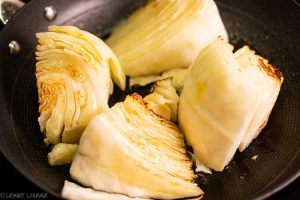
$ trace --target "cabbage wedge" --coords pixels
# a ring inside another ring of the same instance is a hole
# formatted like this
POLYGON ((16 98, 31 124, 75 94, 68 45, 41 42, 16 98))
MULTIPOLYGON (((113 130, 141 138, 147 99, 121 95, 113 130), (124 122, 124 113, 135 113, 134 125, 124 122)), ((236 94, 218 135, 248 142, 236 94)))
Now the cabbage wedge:
POLYGON ((70 171, 72 178, 80 183, 84 186, 111 193, 125 194, 131 197, 165 199, 171 199, 196 196, 203 194, 200 188, 193 182, 195 175, 192 169, 192 163, 186 152, 183 136, 175 124, 156 115, 147 109, 140 95, 134 94, 132 96, 128 96, 124 102, 118 103, 109 110, 95 117, 87 127, 81 138, 77 153, 74 158, 70 171))
POLYGON ((238 147, 244 149, 261 130, 261 126, 265 124, 279 92, 283 78, 279 70, 268 64, 266 60, 256 55, 247 46, 233 54, 233 47, 219 38, 202 51, 186 74, 184 86, 180 99, 179 106, 179 123, 186 137, 187 143, 193 147, 196 157, 208 167, 218 171, 222 171, 232 158, 238 147))
POLYGON ((255 113, 245 133, 239 146, 239 151, 243 151, 251 142, 252 140, 256 138, 267 123, 270 114, 279 94, 280 89, 283 81, 283 77, 280 71, 271 65, 267 62, 269 61, 258 55, 255 55, 255 51, 251 50, 247 45, 234 53, 235 58, 239 63, 243 69, 248 75, 248 77, 252 79, 251 81, 255 82, 259 89, 256 93, 260 92, 258 101, 255 108, 255 113))
POLYGON ((110 94, 112 92, 113 86, 110 74, 112 74, 117 84, 123 89, 125 88, 125 78, 117 59, 110 49, 98 38, 89 33, 70 26, 49 26, 49 32, 37 33, 38 43, 36 50, 36 73, 39 101, 39 108, 40 116, 38 120, 41 130, 46 136, 45 142, 48 144, 69 143, 77 143, 84 129, 90 120, 97 114, 108 108, 107 102, 110 94))
POLYGON ((144 102, 145 102, 148 109, 152 111, 156 114, 170 121, 177 122, 177 114, 179 98, 178 94, 177 94, 175 89, 172 84, 172 78, 168 78, 168 79, 157 81, 152 88, 152 93, 144 97, 144 102))
POLYGON ((227 39, 227 34, 219 14, 217 6, 213 0, 151 0, 143 7, 137 10, 129 19, 114 30, 111 36, 106 41, 116 54, 119 59, 125 74, 129 76, 143 76, 147 75, 158 74, 170 69, 182 67, 189 67, 197 56, 200 50, 209 44, 219 35, 227 39))

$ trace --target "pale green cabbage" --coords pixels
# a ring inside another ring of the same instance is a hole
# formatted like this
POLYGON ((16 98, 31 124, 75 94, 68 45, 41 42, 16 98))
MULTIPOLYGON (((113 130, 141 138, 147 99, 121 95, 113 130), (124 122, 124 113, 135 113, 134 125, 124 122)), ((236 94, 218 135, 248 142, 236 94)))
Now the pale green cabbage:
POLYGON ((257 92, 260 97, 255 107, 255 113, 245 133, 239 146, 239 150, 242 151, 250 144, 252 140, 256 138, 267 123, 269 116, 274 105, 277 99, 281 86, 283 78, 280 71, 267 62, 269 61, 260 56, 256 55, 254 51, 250 50, 248 46, 245 46, 234 53, 235 58, 239 63, 252 82, 253 82, 260 88, 257 92))
POLYGON ((184 86, 180 99, 179 106, 179 124, 185 134, 187 142, 193 147, 196 157, 208 167, 221 172, 231 159, 239 146, 243 150, 261 130, 260 126, 265 123, 277 97, 282 81, 281 73, 260 57, 256 56, 246 48, 244 48, 233 54, 233 47, 219 38, 202 51, 186 74, 184 86), (248 59, 252 59, 251 63, 248 59))
POLYGON ((78 145, 76 144, 70 144, 60 143, 55 145, 50 153, 48 153, 48 161, 51 166, 54 166, 67 164, 71 164, 72 161, 75 154, 77 150, 78 145))
POLYGON ((70 26, 50 26, 48 32, 41 33, 37 33, 38 43, 36 50, 36 74, 39 99, 39 108, 40 116, 38 120, 40 125, 41 131, 45 133, 46 137, 45 142, 48 144, 57 144, 61 142, 68 143, 77 143, 87 123, 97 114, 108 108, 107 102, 110 94, 112 93, 113 87, 112 81, 110 75, 111 70, 115 81, 123 90, 125 87, 125 77, 115 56, 109 48, 98 38, 89 33, 70 26))
POLYGON ((120 194, 110 193, 92 189, 93 188, 86 188, 73 183, 66 180, 62 191, 62 197, 66 199, 75 200, 146 200, 148 199, 136 198, 132 197, 132 198, 125 195, 120 194))
POLYGON ((143 76, 147 75, 158 74, 170 69, 182 67, 189 67, 196 57, 201 49, 205 47, 219 35, 227 39, 227 34, 215 3, 213 0, 151 0, 144 6, 133 13, 127 21, 119 26, 106 41, 116 54, 119 59, 125 74, 131 76, 143 76))
POLYGON ((176 92, 175 88, 173 87, 171 78, 168 78, 168 79, 157 81, 152 88, 152 93, 143 98, 145 99, 144 100, 148 109, 152 111, 156 114, 168 120, 175 122, 177 121, 177 114, 179 98, 178 94, 176 92))

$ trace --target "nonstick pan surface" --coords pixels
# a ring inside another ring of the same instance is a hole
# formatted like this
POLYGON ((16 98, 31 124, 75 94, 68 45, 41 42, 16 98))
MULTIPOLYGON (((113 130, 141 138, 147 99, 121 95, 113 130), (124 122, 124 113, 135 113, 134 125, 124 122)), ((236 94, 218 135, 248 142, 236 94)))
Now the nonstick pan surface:
MULTIPOLYGON (((285 78, 281 92, 266 127, 255 141, 244 152, 236 154, 233 160, 223 172, 210 175, 199 174, 197 181, 205 193, 204 199, 261 199, 269 196, 282 188, 298 177, 300 173, 300 37, 300 9, 294 1, 276 0, 271 1, 265 0, 218 0, 217 4, 230 37, 230 41, 238 48, 246 43, 281 69, 285 78), (258 156, 256 160, 251 159, 254 155, 258 156)), ((145 0, 66 0, 62 1, 48 0, 33 0, 24 7, 6 26, 0 34, 0 149, 5 157, 24 175, 31 181, 54 196, 59 197, 65 179, 69 179, 68 170, 69 166, 50 167, 47 162, 47 154, 49 150, 43 142, 43 135, 39 130, 37 121, 38 115, 38 106, 35 73, 35 60, 34 53, 36 42, 35 33, 47 30, 48 25, 52 24, 61 25, 73 25, 102 37, 107 37, 114 26, 124 20, 133 11, 144 4, 145 0), (8 45, 11 40, 17 40, 23 49, 16 57, 9 54, 8 45), (44 16, 44 8, 50 5, 54 6, 57 11, 57 17, 52 21, 46 20, 44 16)), ((126 94, 115 89, 111 102, 122 99, 126 94)))

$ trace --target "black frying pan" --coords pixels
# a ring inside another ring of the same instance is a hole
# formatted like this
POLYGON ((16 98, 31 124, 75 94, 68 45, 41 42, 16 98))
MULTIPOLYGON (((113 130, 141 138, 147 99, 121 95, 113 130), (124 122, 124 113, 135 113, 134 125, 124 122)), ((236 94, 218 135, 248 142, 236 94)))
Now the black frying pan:
MULTIPOLYGON (((221 173, 210 175, 199 174, 197 181, 205 192, 205 199, 260 199, 265 198, 284 187, 299 176, 300 172, 300 36, 300 7, 292 0, 251 0, 246 1, 232 0, 221 0, 217 3, 232 43, 237 47, 247 44, 253 47, 260 54, 270 59, 271 63, 279 66, 284 75, 285 80, 280 94, 267 126, 256 140, 242 153, 237 153, 229 166, 221 173), (250 159, 255 155, 259 155, 256 161, 250 159)), ((146 2, 142 0, 42 0, 33 0, 24 7, 6 26, 0 34, 0 149, 4 156, 24 175, 31 181, 54 196, 59 197, 64 179, 69 179, 68 170, 69 166, 55 167, 50 167, 47 162, 47 148, 43 142, 43 136, 40 132, 37 121, 38 113, 37 92, 35 82, 35 62, 34 51, 36 42, 35 33, 47 30, 47 26, 51 24, 64 25, 73 25, 91 32, 101 37, 105 37, 117 23, 124 19, 134 10, 146 2), (57 11, 57 17, 52 21, 46 20, 43 14, 45 6, 53 5, 57 11), (13 39, 20 43, 22 50, 18 56, 9 55, 8 45, 13 39)), ((119 99, 125 95, 116 90, 113 99, 119 99)))

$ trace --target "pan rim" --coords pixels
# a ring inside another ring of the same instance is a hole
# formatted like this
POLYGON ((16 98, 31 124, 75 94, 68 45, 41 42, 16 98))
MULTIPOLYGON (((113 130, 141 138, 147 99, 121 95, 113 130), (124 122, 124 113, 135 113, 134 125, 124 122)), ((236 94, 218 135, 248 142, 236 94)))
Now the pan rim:
MULTIPOLYGON (((267 191, 260 194, 256 197, 253 198, 255 199, 263 199, 269 197, 284 188, 290 184, 295 180, 300 177, 300 168, 299 170, 292 174, 279 184, 278 184, 270 190, 267 191)), ((37 182, 32 176, 28 176, 25 171, 24 169, 17 165, 15 165, 15 162, 6 154, 5 150, 2 149, 2 146, 0 146, 0 150, 3 155, 8 162, 19 172, 31 182, 35 184, 38 187, 56 197, 61 198, 61 196, 59 196, 53 191, 48 189, 48 188, 38 184, 38 180, 37 182)), ((32 0, 23 7, 8 23, 2 30, 0 34, 0 38, 8 28, 9 27, 22 16, 25 10, 29 9, 36 0, 32 0)), ((1 127, 4 126, 1 121, 1 127)), ((2 131, 0 128, 0 133, 2 133, 2 131)), ((24 156, 25 156, 22 150, 21 151, 24 156)), ((21 149, 19 146, 17 148, 21 149)), ((292 162, 288 164, 291 165, 292 162)), ((281 177, 280 175, 278 178, 281 177)), ((288 169, 288 167, 285 168, 288 169)))

